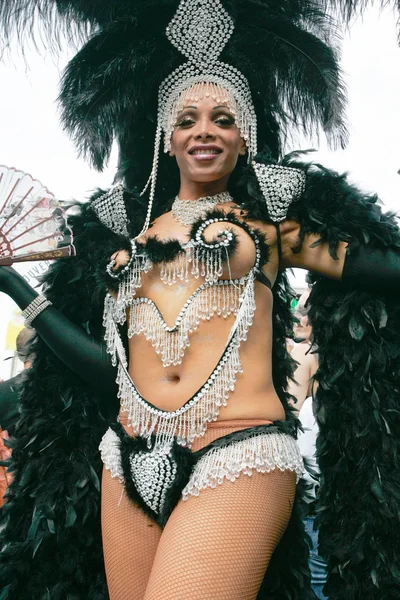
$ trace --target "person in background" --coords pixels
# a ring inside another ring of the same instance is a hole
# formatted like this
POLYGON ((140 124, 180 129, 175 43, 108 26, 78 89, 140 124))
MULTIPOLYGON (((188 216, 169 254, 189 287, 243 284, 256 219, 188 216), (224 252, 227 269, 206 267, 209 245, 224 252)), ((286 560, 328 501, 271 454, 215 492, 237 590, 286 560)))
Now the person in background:
POLYGON ((311 326, 308 321, 307 312, 305 305, 311 291, 307 290, 300 296, 298 304, 295 311, 295 315, 298 321, 294 329, 294 338, 296 342, 290 352, 292 357, 298 364, 294 376, 295 381, 291 381, 289 385, 289 392, 296 400, 294 405, 297 412, 300 412, 302 406, 307 397, 311 396, 313 391, 313 377, 318 367, 318 360, 316 355, 311 346, 310 338, 311 334, 311 326))
POLYGON ((298 436, 298 442, 301 453, 307 465, 303 475, 309 487, 309 494, 310 500, 308 514, 304 521, 305 529, 311 539, 312 544, 310 548, 309 564, 311 573, 311 585, 318 599, 326 600, 323 589, 327 579, 327 565, 318 552, 318 532, 315 528, 315 513, 318 490, 318 467, 316 455, 316 441, 318 433, 318 426, 313 411, 313 395, 316 389, 316 384, 313 378, 318 368, 318 355, 316 349, 311 346, 312 328, 308 320, 306 304, 310 293, 307 289, 300 297, 294 313, 299 322, 295 326, 295 337, 298 341, 291 352, 291 356, 298 363, 294 374, 294 380, 289 383, 289 391, 295 399, 294 406, 298 414, 303 430, 298 436))
POLYGON ((11 456, 11 450, 8 445, 8 441, 9 439, 7 431, 3 431, 0 426, 0 508, 4 505, 5 500, 4 496, 8 486, 11 482, 11 475, 7 471, 9 463, 11 456))
POLYGON ((24 370, 8 380, 0 382, 0 507, 5 503, 4 497, 8 486, 11 482, 12 476, 7 470, 10 464, 11 452, 9 441, 9 435, 13 436, 14 427, 18 414, 18 409, 19 391, 24 378, 24 371, 31 367, 33 356, 30 350, 31 342, 35 334, 33 329, 23 328, 19 333, 16 339, 16 354, 23 363, 24 370))

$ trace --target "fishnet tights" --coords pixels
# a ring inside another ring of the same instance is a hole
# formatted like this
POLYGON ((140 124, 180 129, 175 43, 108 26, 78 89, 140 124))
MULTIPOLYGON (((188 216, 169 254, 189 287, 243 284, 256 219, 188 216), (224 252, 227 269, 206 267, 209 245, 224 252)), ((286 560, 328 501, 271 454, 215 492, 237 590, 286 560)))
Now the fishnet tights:
MULTIPOLYGON (((293 472, 276 470, 268 474, 253 473, 251 477, 242 474, 234 483, 227 481, 213 489, 204 489, 199 496, 178 503, 163 531, 127 498, 119 481, 111 478, 108 471, 103 471, 102 500, 102 522, 104 554, 110 600, 251 600, 255 599, 270 558, 288 522, 294 497, 296 478, 293 472)), ((192 449, 197 450, 217 438, 232 432, 259 424, 264 421, 232 421, 211 423, 204 437, 192 449)))

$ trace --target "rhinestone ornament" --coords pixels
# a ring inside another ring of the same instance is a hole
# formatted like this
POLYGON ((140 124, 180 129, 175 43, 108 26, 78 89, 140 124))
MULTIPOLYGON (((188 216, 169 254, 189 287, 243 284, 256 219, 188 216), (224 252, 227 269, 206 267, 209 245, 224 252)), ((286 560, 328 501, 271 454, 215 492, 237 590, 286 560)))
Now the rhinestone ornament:
POLYGON ((132 453, 129 457, 131 476, 138 492, 147 505, 155 512, 159 515, 162 510, 165 501, 166 493, 173 483, 177 472, 177 463, 171 458, 171 445, 167 445, 160 448, 154 448, 148 452, 143 451, 136 453, 132 453))
POLYGON ((101 222, 104 225, 119 235, 128 236, 127 224, 128 220, 124 200, 124 187, 122 183, 120 183, 110 188, 109 191, 102 195, 92 202, 91 207, 101 222))
POLYGON ((300 169, 278 165, 267 165, 253 161, 252 165, 259 183, 261 191, 266 201, 269 216, 273 222, 280 222, 286 218, 288 209, 293 200, 299 198, 305 189, 306 176, 304 172, 300 169))

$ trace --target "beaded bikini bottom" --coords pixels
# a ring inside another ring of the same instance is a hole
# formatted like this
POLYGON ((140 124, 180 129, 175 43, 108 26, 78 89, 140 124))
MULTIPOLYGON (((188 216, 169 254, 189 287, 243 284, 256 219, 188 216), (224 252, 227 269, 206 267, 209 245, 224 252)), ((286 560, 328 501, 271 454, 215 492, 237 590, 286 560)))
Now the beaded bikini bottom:
POLYGON ((303 461, 295 439, 294 426, 285 421, 259 425, 231 433, 215 440, 195 453, 178 443, 175 438, 164 444, 153 435, 151 439, 140 436, 130 437, 120 423, 113 424, 105 434, 100 445, 101 456, 106 469, 110 470, 112 477, 118 477, 125 488, 128 497, 163 528, 174 508, 180 499, 186 500, 191 496, 197 496, 201 490, 210 487, 215 487, 226 480, 235 481, 241 473, 251 475, 254 470, 263 473, 276 469, 294 471, 299 479, 303 471, 303 461))

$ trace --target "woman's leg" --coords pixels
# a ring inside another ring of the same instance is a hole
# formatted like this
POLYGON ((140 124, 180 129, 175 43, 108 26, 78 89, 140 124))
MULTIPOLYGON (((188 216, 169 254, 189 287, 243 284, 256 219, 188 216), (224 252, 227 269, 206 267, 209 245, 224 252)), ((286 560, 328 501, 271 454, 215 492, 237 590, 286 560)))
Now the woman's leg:
POLYGON ((161 534, 161 529, 137 507, 129 500, 123 487, 118 478, 112 478, 109 471, 103 468, 102 487, 102 534, 106 574, 110 600, 143 600, 146 587, 161 534))
POLYGON ((208 488, 201 491, 198 497, 190 496, 188 500, 179 502, 168 521, 160 540, 144 599, 149 600, 248 600, 255 599, 273 551, 285 529, 290 516, 295 493, 296 477, 294 472, 275 470, 269 473, 254 472, 252 476, 242 474, 235 482, 225 481, 214 489, 208 488))

